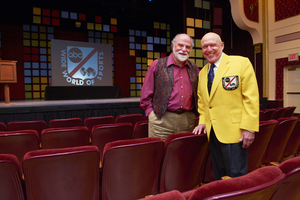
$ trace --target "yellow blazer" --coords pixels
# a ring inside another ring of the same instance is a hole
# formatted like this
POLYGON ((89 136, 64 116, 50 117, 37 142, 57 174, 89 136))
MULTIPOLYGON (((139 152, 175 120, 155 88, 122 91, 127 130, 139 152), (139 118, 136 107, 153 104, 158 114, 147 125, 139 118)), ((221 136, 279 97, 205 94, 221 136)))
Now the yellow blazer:
POLYGON ((198 95, 198 110, 200 115, 199 124, 206 124, 208 140, 212 124, 213 125, 216 136, 220 142, 228 144, 231 143, 238 143, 242 130, 258 131, 259 127, 259 95, 256 77, 251 63, 248 58, 237 56, 229 56, 224 53, 215 75, 211 90, 211 95, 208 94, 207 83, 208 72, 209 64, 205 65, 199 74, 198 95))

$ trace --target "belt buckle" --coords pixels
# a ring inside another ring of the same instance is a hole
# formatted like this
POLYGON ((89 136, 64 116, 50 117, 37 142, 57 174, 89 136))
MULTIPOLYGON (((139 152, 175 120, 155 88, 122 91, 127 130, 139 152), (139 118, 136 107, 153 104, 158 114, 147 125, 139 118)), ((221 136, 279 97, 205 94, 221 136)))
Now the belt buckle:
POLYGON ((180 109, 179 109, 174 112, 177 114, 181 114, 187 111, 180 109))

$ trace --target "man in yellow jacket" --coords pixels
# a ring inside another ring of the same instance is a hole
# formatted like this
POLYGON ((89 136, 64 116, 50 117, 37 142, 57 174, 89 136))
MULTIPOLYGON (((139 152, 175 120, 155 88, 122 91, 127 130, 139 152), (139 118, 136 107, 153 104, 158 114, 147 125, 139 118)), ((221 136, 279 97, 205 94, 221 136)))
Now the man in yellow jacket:
POLYGON ((257 132, 259 128, 259 95, 256 77, 251 63, 248 58, 237 56, 229 56, 223 53, 224 44, 218 34, 212 33, 207 33, 202 37, 201 44, 204 57, 208 62, 199 73, 198 92, 198 99, 199 125, 192 131, 196 134, 207 134, 210 145, 211 158, 216 180, 220 179, 224 176, 236 177, 244 175, 248 173, 248 148, 254 140, 255 136, 254 132, 257 132))

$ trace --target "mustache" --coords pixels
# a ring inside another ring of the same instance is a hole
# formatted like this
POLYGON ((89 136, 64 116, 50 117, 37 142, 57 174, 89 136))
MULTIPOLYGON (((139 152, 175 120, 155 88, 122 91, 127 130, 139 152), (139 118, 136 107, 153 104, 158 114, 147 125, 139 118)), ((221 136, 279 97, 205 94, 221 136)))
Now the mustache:
POLYGON ((186 55, 188 55, 188 53, 187 52, 183 52, 181 49, 179 52, 178 50, 178 53, 186 55))

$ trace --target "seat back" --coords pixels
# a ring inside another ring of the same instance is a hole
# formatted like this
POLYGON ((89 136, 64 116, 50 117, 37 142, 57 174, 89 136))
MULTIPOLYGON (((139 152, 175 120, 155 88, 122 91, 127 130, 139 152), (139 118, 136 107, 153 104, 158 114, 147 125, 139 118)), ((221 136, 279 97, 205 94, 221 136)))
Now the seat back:
POLYGON ((264 161, 263 159, 270 140, 274 131, 275 128, 279 121, 275 120, 270 120, 268 121, 260 121, 259 128, 259 132, 255 132, 255 139, 248 149, 248 171, 252 171, 259 168, 262 165, 264 161))
POLYGON ((144 121, 146 118, 141 114, 121 114, 123 115, 118 115, 116 118, 115 123, 131 123, 133 126, 134 127, 136 122, 140 121, 144 121))
POLYGON ((294 155, 298 152, 298 148, 300 144, 300 118, 298 118, 298 120, 291 134, 286 146, 284 150, 283 157, 284 158, 294 155))
POLYGON ((272 166, 267 166, 258 169, 246 175, 234 178, 222 180, 215 181, 204 185, 196 189, 190 196, 189 200, 203 199, 207 200, 214 199, 223 199, 246 200, 250 200, 257 199, 262 200, 269 199, 273 195, 274 191, 283 179, 284 175, 278 167, 272 166))
POLYGON ((143 138, 148 137, 148 127, 149 121, 147 120, 143 120, 145 121, 138 121, 135 125, 133 130, 133 134, 132 138, 143 138))
POLYGON ((53 119, 49 121, 48 127, 50 128, 54 128, 69 127, 83 126, 83 122, 82 122, 81 118, 67 118, 65 119, 53 119))
POLYGON ((43 149, 62 148, 81 146, 89 145, 90 137, 90 133, 87 127, 83 126, 79 126, 77 127, 71 127, 51 128, 45 129, 42 131, 41 138, 41 146, 43 149))
POLYGON ((213 169, 212 164, 211 156, 209 148, 208 147, 208 152, 206 157, 205 160, 204 174, 203 178, 202 183, 207 183, 212 182, 216 180, 215 177, 213 169))
POLYGON ((115 199, 129 200, 143 198, 149 195, 153 195, 158 193, 158 183, 159 171, 162 160, 163 154, 164 143, 162 139, 157 137, 152 137, 148 138, 144 138, 111 142, 105 145, 103 156, 102 179, 102 200, 115 199))
POLYGON ((120 123, 116 124, 107 124, 99 125, 95 126, 92 130, 91 137, 91 144, 97 146, 99 150, 100 156, 100 160, 102 163, 103 157, 103 151, 104 147, 107 143, 115 141, 120 140, 132 139, 133 129, 133 127, 131 123, 120 123))
POLYGON ((18 159, 15 155, 9 154, 0 154, 0 199, 7 200, 24 200, 24 195, 21 182, 21 178, 22 174, 20 166, 18 159))
POLYGON ((287 108, 285 107, 278 107, 280 108, 276 108, 276 110, 272 118, 272 119, 276 119, 283 118, 286 112, 287 108))
POLYGON ((204 168, 205 160, 207 152, 208 145, 207 136, 203 134, 204 135, 196 135, 190 132, 186 132, 184 133, 177 133, 170 135, 166 138, 165 144, 164 157, 162 165, 160 174, 159 191, 161 193, 173 190, 177 190, 181 192, 193 189, 200 184, 200 177, 205 172, 200 170, 204 168))
POLYGON ((39 136, 41 135, 42 130, 47 128, 47 125, 45 121, 43 120, 35 120, 31 121, 10 121, 7 125, 7 130, 9 131, 26 130, 36 130, 39 136))
POLYGON ((56 149, 51 149, 27 152, 24 157, 23 167, 25 182, 27 196, 27 200, 46 200, 61 199, 84 200, 88 199, 93 200, 99 200, 99 153, 97 147, 93 146, 84 146, 79 147, 56 149))
POLYGON ((300 199, 299 181, 300 179, 300 156, 296 156, 298 157, 291 158, 283 162, 278 166, 282 171, 285 175, 285 177, 281 184, 278 187, 278 188, 275 193, 272 197, 271 199, 273 200, 290 199, 300 199))
POLYGON ((264 161, 265 165, 271 162, 280 162, 283 156, 284 150, 286 146, 290 136, 298 120, 295 116, 290 118, 281 118, 277 120, 278 122, 274 130, 271 138, 268 145, 265 156, 264 161))
POLYGON ((111 124, 115 123, 115 118, 112 116, 102 116, 100 117, 91 117, 85 118, 84 122, 84 126, 86 126, 89 130, 91 132, 93 127, 97 125, 106 124, 111 124))
POLYGON ((262 113, 260 113, 260 121, 267 121, 273 119, 274 114, 276 110, 277 109, 264 109, 262 113))
POLYGON ((286 108, 286 111, 284 117, 292 117, 296 108, 296 106, 290 106, 286 108))
POLYGON ((0 132, 0 154, 11 154, 15 155, 18 159, 19 163, 22 164, 23 158, 26 153, 30 151, 37 150, 39 149, 39 138, 37 132, 34 130, 21 130, 19 131, 10 131, 0 132))
POLYGON ((0 131, 6 131, 7 129, 6 125, 2 122, 0 122, 0 131))

